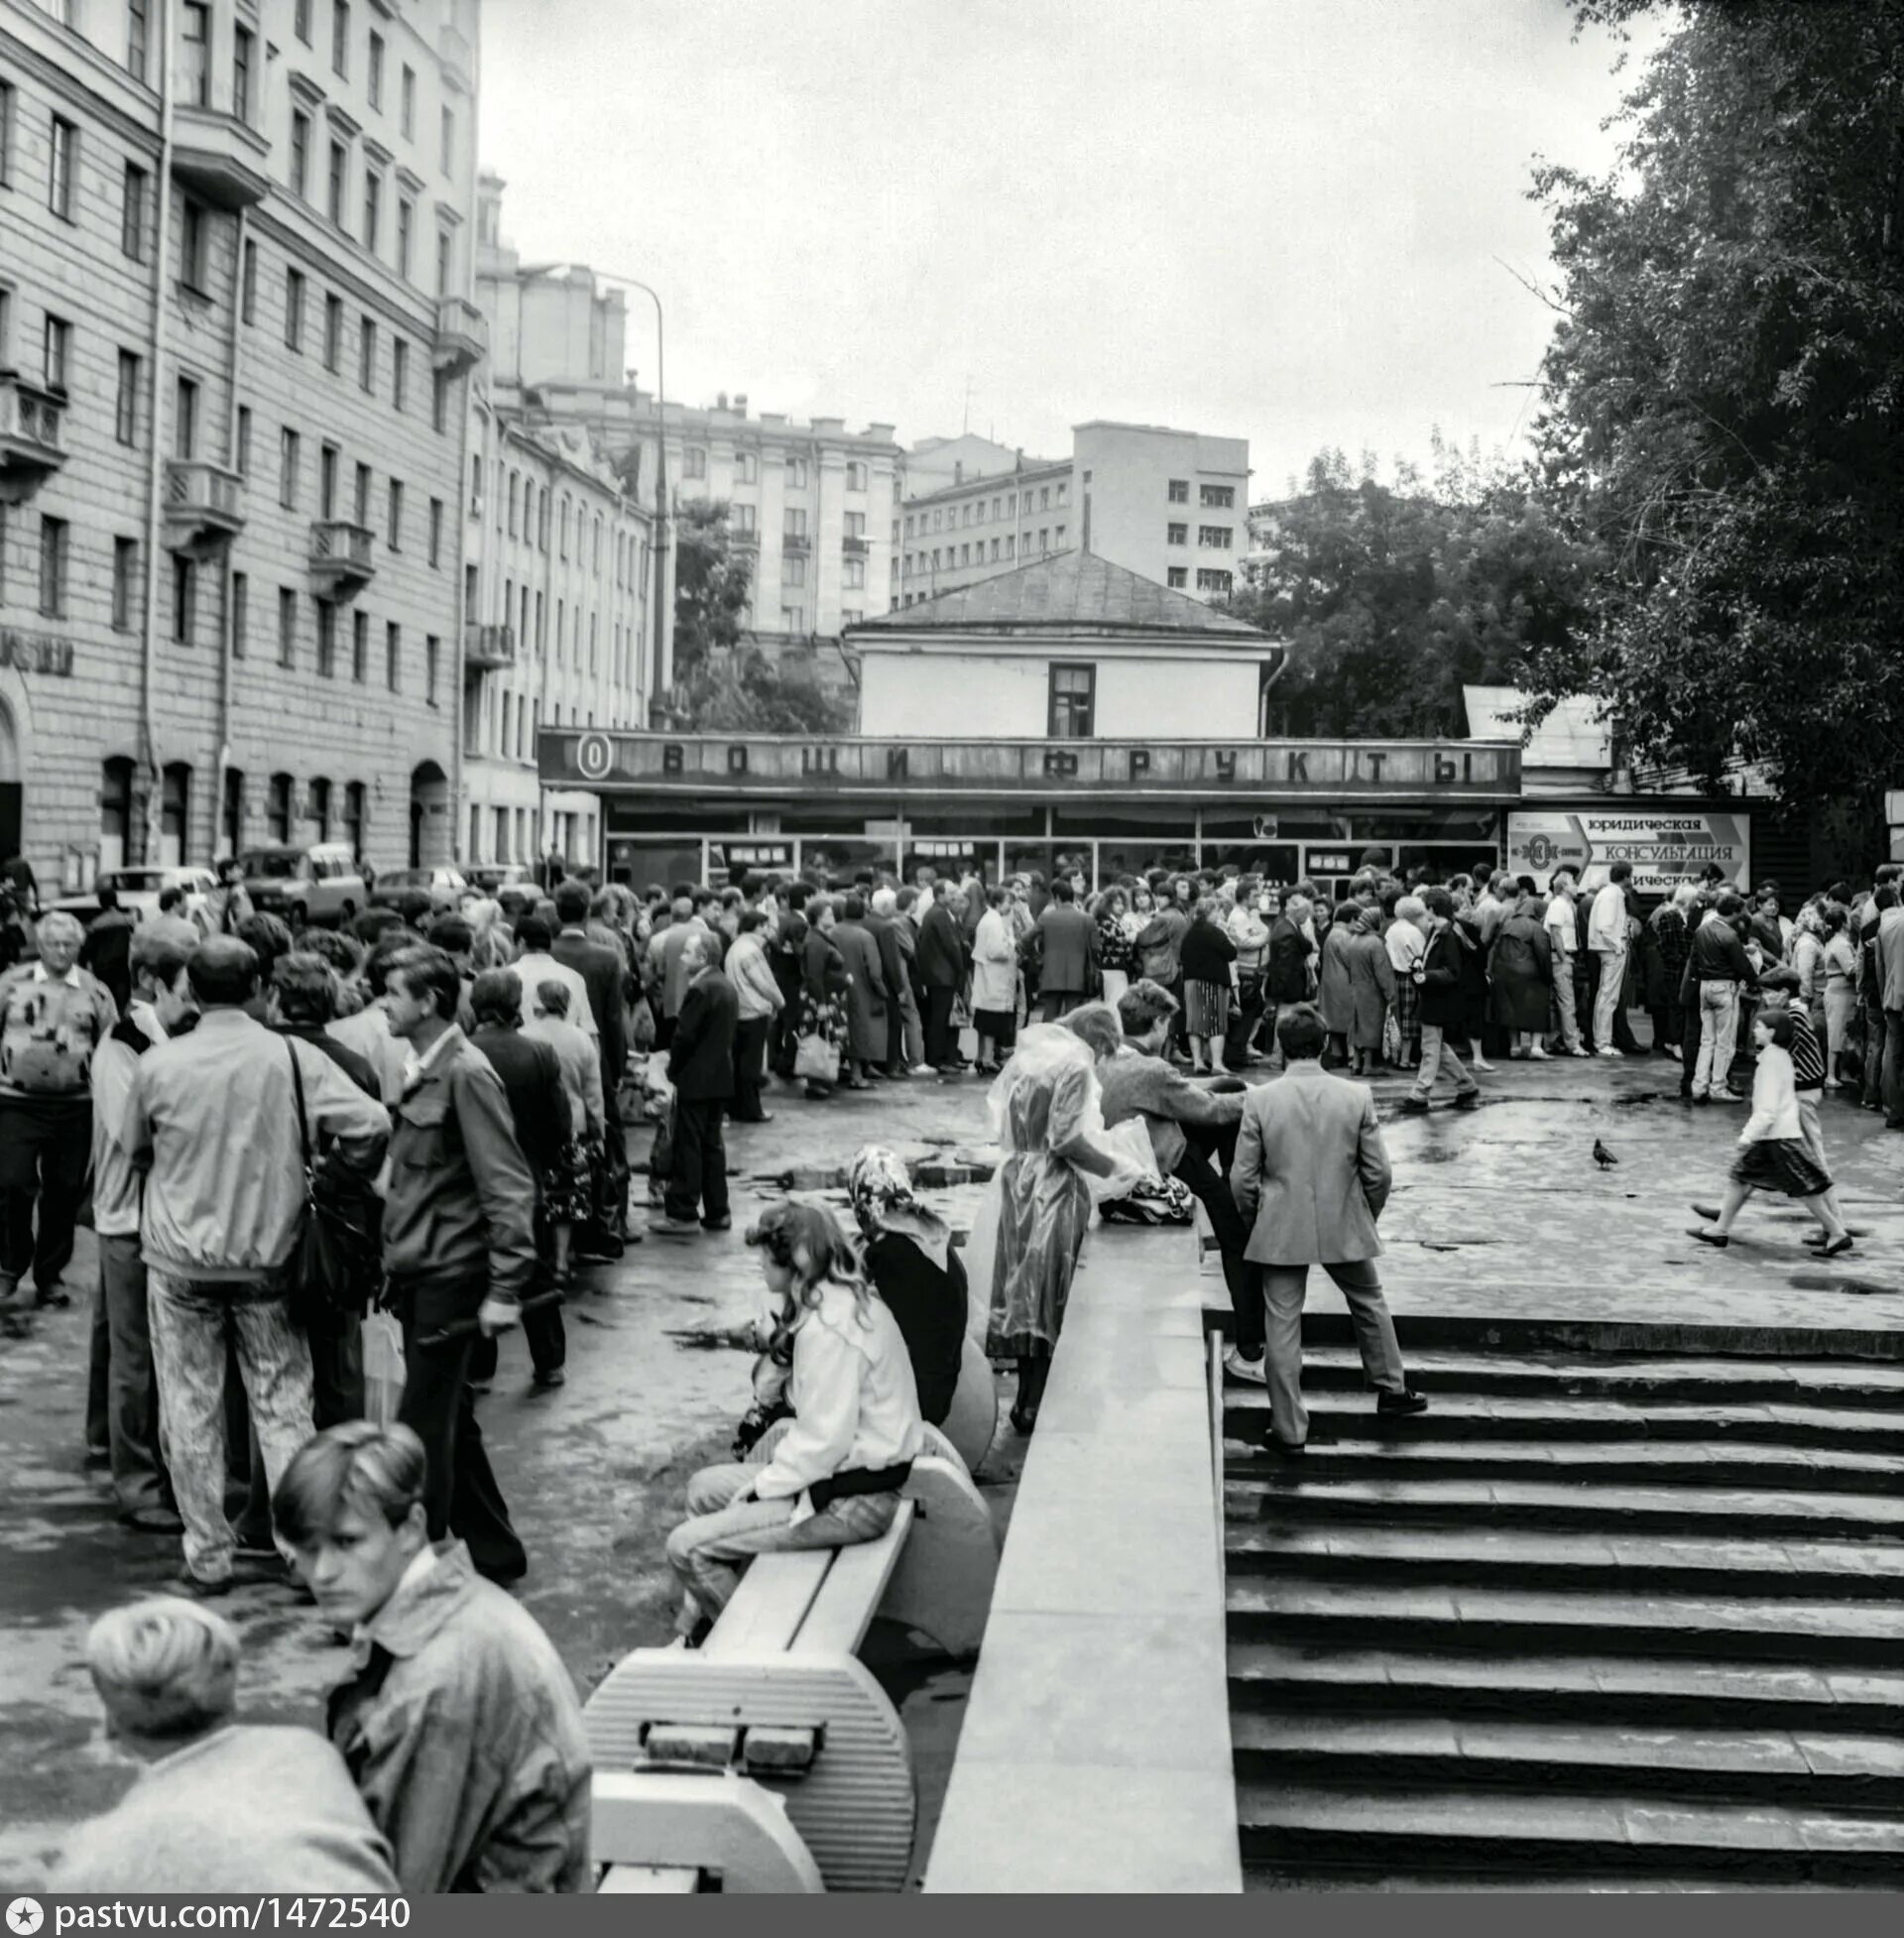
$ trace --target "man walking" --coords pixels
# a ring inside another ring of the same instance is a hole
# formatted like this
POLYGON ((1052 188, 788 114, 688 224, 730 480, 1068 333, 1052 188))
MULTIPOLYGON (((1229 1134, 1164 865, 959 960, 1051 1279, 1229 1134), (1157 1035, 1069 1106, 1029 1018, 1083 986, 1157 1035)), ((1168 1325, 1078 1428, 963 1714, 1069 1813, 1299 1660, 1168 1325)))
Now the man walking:
POLYGON ((406 1382, 400 1417, 420 1439, 429 1459, 425 1502, 431 1539, 454 1532, 467 1543, 476 1569, 493 1581, 520 1580, 529 1563, 486 1456, 468 1385, 469 1361, 478 1333, 498 1333, 518 1323, 521 1299, 536 1272, 535 1180, 516 1140, 502 1081, 453 1021, 462 992, 454 963, 439 950, 420 945, 394 958, 386 975, 388 1028, 410 1046, 401 1093, 393 1113, 389 1190, 382 1231, 390 1301, 405 1331, 406 1382))
POLYGON ((56 910, 40 918, 37 932, 40 960, 21 963, 0 978, 0 1309, 6 1309, 28 1270, 33 1272, 39 1308, 69 1305, 60 1277, 72 1257, 74 1227, 88 1166, 92 1130, 90 1075, 93 1056, 119 1021, 115 1002, 102 983, 76 964, 84 932, 72 914, 56 910))
POLYGON ((1420 898, 1427 945, 1413 972, 1420 994, 1421 1052, 1415 1085, 1400 1107, 1405 1114, 1426 1113, 1437 1078, 1444 1066, 1456 1085, 1455 1105, 1459 1109, 1479 1108, 1480 1087, 1459 1060, 1452 1041, 1462 1035, 1466 1019, 1462 979, 1464 942, 1455 927, 1453 899, 1445 889, 1428 889, 1420 898))
POLYGON ((173 1487, 184 1524, 184 1588, 215 1595, 232 1585, 236 1542, 224 1506, 227 1454, 224 1391, 228 1355, 234 1353, 271 1489, 312 1429, 312 1376, 308 1342, 293 1321, 284 1274, 303 1216, 306 1191, 297 1098, 300 1086, 311 1146, 332 1139, 359 1168, 375 1168, 390 1131, 389 1115, 318 1050, 271 1032, 245 1012, 256 996, 257 958, 248 944, 217 934, 193 950, 186 973, 201 1016, 191 1032, 152 1046, 140 1060, 119 1136, 130 1158, 148 1170, 141 1216, 153 1348, 173 1487))
POLYGON ((669 1053, 668 1075, 675 1091, 671 1168, 665 1201, 665 1217, 654 1226, 661 1233, 689 1235, 700 1225, 712 1233, 731 1228, 722 1118, 734 1091, 734 1044, 739 1023, 739 998, 734 986, 718 965, 718 943, 710 933, 693 937, 686 956, 691 976, 669 1053))
POLYGON ((1616 1024, 1623 1019, 1622 1000, 1629 938, 1626 885, 1632 873, 1630 862, 1615 861, 1608 870, 1608 881, 1596 893, 1589 920, 1588 946, 1597 967, 1593 1030, 1596 1053, 1605 1058, 1620 1058, 1626 1053, 1615 1042, 1616 1024))
MULTIPOLYGON (((1368 1087, 1323 1071, 1320 1060, 1327 1036, 1322 1018, 1306 1005, 1279 1016, 1276 1035, 1286 1071, 1280 1080, 1252 1088, 1246 1102, 1229 1183, 1240 1215, 1253 1226, 1245 1256, 1263 1269, 1267 1379, 1272 1416, 1265 1450, 1289 1458, 1305 1451, 1309 1421, 1301 1396, 1301 1321, 1309 1267, 1322 1264, 1349 1304, 1367 1382, 1376 1389, 1379 1415, 1409 1415, 1427 1410, 1427 1398, 1408 1388, 1393 1326, 1373 1261, 1382 1252, 1375 1225, 1393 1179, 1368 1087)), ((1431 915, 1436 898, 1448 902, 1445 891, 1429 891, 1431 915)))

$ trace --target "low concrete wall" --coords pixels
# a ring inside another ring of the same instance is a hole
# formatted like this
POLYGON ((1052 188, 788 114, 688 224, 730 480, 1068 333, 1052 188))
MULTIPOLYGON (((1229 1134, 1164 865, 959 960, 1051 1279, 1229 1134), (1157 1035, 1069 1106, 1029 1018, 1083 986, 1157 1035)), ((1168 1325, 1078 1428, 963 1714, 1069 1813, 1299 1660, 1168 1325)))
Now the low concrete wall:
POLYGON ((990 1618, 923 1888, 936 1892, 1240 1892, 1242 1887, 1227 1695, 1225 1619, 1199 1273, 1190 1233, 1111 1227, 1090 1234, 1016 1498, 990 1618))

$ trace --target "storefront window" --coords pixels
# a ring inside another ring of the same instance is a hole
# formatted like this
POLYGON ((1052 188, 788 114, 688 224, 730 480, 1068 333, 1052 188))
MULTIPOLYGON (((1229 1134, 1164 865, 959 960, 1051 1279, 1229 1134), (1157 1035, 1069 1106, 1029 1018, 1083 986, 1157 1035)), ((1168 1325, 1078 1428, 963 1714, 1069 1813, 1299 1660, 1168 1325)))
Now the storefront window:
POLYGON ((807 880, 838 890, 850 889, 855 875, 865 869, 890 872, 895 867, 896 849, 891 841, 859 839, 843 836, 806 837, 800 843, 800 871, 807 880))

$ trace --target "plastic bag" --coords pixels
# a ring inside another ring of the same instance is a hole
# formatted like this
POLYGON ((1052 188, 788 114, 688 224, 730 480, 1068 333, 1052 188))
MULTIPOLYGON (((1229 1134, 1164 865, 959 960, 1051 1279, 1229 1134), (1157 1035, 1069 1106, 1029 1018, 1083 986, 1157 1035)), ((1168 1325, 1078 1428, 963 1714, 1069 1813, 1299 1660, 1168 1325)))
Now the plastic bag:
POLYGON ((363 1318, 362 1339, 366 1418, 382 1428, 396 1423, 405 1390, 405 1359, 402 1329, 394 1314, 375 1308, 363 1318))
POLYGON ((837 1083, 840 1073, 840 1054, 838 1046, 817 1033, 799 1037, 794 1063, 795 1078, 827 1084, 837 1083))
POLYGON ((1095 1205, 1126 1196, 1139 1180, 1160 1183, 1152 1143, 1143 1120, 1139 1116, 1098 1133, 1096 1141, 1116 1154, 1120 1161, 1119 1171, 1109 1177, 1086 1173, 1086 1182, 1095 1205))

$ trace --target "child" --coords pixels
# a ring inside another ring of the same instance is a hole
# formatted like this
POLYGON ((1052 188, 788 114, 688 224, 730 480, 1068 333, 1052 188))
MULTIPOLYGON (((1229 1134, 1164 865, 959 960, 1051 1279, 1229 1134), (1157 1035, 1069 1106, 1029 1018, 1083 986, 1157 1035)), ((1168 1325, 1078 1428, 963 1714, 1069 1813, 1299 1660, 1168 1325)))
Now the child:
POLYGON ((795 1416, 765 1464, 723 1464, 699 1471, 687 1485, 688 1519, 675 1528, 666 1542, 667 1559, 684 1591, 677 1632, 693 1646, 730 1600, 748 1560, 760 1553, 848 1546, 878 1539, 891 1527, 913 1460, 925 1447, 914 1375, 899 1326, 863 1275, 854 1250, 828 1210, 785 1200, 769 1208, 746 1241, 761 1250, 763 1273, 774 1308, 768 1359, 787 1369, 786 1391, 795 1416))
POLYGON ((1732 1166, 1725 1200, 1715 1225, 1689 1228, 1689 1235, 1702 1242, 1724 1249, 1735 1218, 1754 1189, 1770 1188, 1801 1199, 1818 1220, 1824 1235, 1820 1256, 1835 1257, 1850 1249, 1852 1241, 1832 1206, 1832 1180, 1806 1145, 1794 1083, 1792 1050, 1797 1031, 1797 1016, 1791 1010, 1768 1006, 1753 1021, 1753 1038, 1758 1051, 1751 1116, 1740 1135, 1738 1154, 1732 1166))

